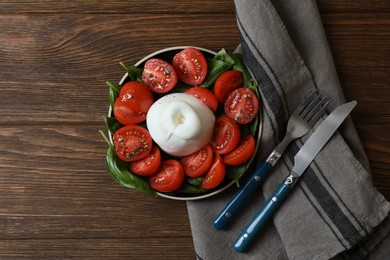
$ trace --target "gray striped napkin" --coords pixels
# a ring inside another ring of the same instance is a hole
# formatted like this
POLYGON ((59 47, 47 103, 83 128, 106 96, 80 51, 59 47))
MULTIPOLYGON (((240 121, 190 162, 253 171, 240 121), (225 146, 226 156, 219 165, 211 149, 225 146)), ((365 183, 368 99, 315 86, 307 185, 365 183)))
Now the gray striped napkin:
MULTIPOLYGON (((222 194, 206 200, 188 202, 187 204, 195 248, 199 259, 361 259, 365 257, 372 259, 389 259, 390 251, 390 204, 373 186, 371 182, 368 162, 350 118, 323 149, 308 169, 288 199, 245 254, 235 253, 232 246, 236 237, 276 187, 287 175, 293 164, 293 157, 310 134, 292 144, 254 199, 248 203, 240 216, 228 230, 216 231, 212 226, 213 220, 235 191, 234 188, 222 194)), ((263 132, 258 161, 264 159, 284 136, 287 122, 290 114, 306 96, 314 90, 333 98, 329 111, 345 102, 329 49, 316 4, 314 0, 281 0, 277 1, 261 0, 236 1, 237 23, 241 38, 240 50, 244 56, 244 60, 258 82, 263 104, 263 132)))

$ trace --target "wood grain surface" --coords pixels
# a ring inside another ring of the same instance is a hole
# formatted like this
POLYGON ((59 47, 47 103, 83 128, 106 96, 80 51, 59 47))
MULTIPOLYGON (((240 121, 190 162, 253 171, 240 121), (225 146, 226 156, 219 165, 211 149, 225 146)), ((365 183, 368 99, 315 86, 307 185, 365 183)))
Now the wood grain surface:
MULTIPOLYGON (((118 62, 132 64, 147 54, 165 47, 179 45, 196 45, 217 51, 222 47, 232 52, 239 43, 233 1, 166 1, 127 1, 123 0, 91 1, 21 1, 0 1, 0 216, 0 258, 68 258, 195 259, 195 256, 185 203, 163 199, 154 199, 119 186, 108 176, 104 161, 106 145, 97 130, 105 128, 102 120, 108 109, 108 93, 105 81, 118 82, 124 73, 118 62)), ((374 185, 390 200, 390 5, 389 1, 355 1, 319 0, 318 5, 344 93, 348 100, 356 99, 359 104, 352 117, 370 161, 374 185)))

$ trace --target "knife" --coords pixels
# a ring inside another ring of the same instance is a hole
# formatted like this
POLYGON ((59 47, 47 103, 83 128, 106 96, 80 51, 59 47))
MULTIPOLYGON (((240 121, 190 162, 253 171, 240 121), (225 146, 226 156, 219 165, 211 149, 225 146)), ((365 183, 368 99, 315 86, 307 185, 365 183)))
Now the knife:
POLYGON ((260 164, 247 179, 244 185, 240 187, 225 205, 223 209, 218 214, 214 220, 213 225, 216 230, 224 229, 236 219, 243 207, 252 196, 266 180, 271 172, 272 169, 276 164, 290 143, 294 140, 306 134, 312 126, 311 124, 316 122, 325 110, 330 101, 327 97, 319 97, 319 93, 315 91, 306 98, 296 109, 289 118, 287 125, 286 134, 282 141, 274 148, 265 161, 260 164), (301 117, 306 119, 304 121, 310 120, 310 124, 306 121, 307 126, 303 132, 294 127, 295 123, 291 123, 295 117, 301 117), (320 98, 320 102, 314 102, 319 98, 320 98), (313 112, 304 112, 308 110, 315 111, 313 112), (318 106, 321 109, 317 110, 318 106), (313 104, 316 106, 313 108, 313 104))
POLYGON ((234 242, 234 249, 238 252, 244 252, 257 233, 261 230, 267 221, 267 220, 271 218, 278 208, 286 198, 289 193, 310 164, 332 136, 341 124, 357 104, 356 100, 340 106, 336 109, 321 123, 295 156, 293 169, 287 178, 279 185, 244 229, 234 242))

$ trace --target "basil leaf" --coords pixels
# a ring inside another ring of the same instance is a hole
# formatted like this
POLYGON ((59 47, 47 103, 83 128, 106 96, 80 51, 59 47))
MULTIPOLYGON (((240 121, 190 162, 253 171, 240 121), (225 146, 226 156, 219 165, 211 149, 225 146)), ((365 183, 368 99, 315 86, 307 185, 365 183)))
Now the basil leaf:
POLYGON ((134 80, 142 82, 142 76, 143 68, 139 68, 136 66, 135 65, 127 66, 122 62, 120 62, 120 65, 125 69, 128 74, 128 77, 132 80, 134 80))
POLYGON ((234 166, 230 166, 226 167, 226 176, 231 179, 235 180, 237 187, 239 187, 239 179, 245 172, 247 168, 246 164, 242 164, 244 165, 234 166))
POLYGON ((208 74, 204 82, 201 86, 204 87, 208 88, 212 86, 220 75, 224 72, 228 70, 233 66, 234 62, 234 60, 229 56, 223 48, 222 50, 217 53, 212 59, 208 59, 208 74))
POLYGON ((242 54, 240 54, 234 53, 236 54, 231 54, 231 58, 234 60, 234 64, 232 69, 238 71, 242 73, 243 77, 244 87, 246 87, 252 90, 256 93, 257 97, 259 97, 259 94, 256 82, 255 81, 252 77, 250 73, 243 60, 242 54))
POLYGON ((202 184, 204 177, 200 177, 196 178, 188 178, 187 181, 188 183, 196 186, 200 186, 202 184))
POLYGON ((227 53, 225 49, 221 49, 214 57, 213 59, 219 60, 222 61, 229 63, 233 65, 234 63, 234 61, 230 54, 227 53))
POLYGON ((124 187, 137 190, 145 193, 153 197, 157 197, 157 193, 151 188, 147 180, 130 172, 128 168, 128 164, 122 161, 116 154, 115 149, 103 132, 99 131, 109 146, 106 157, 106 163, 107 169, 111 177, 119 184, 124 187))
POLYGON ((176 85, 174 89, 175 92, 182 93, 191 88, 195 86, 189 85, 179 80, 176 85))

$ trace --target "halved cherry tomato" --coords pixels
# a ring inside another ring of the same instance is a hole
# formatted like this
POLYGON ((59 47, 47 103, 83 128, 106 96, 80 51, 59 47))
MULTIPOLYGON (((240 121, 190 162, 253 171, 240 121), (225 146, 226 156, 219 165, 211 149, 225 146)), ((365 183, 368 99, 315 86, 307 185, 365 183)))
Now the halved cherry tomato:
POLYGON ((161 155, 160 150, 157 145, 153 145, 150 153, 144 158, 140 160, 136 161, 130 162, 129 167, 130 165, 130 170, 135 174, 142 176, 150 176, 156 173, 159 168, 161 164, 161 155))
POLYGON ((240 71, 229 70, 221 74, 216 81, 214 85, 214 93, 218 100, 222 103, 224 103, 227 99, 230 94, 236 89, 244 87, 243 86, 243 77, 240 71))
POLYGON ((144 70, 142 74, 142 79, 145 84, 154 92, 159 93, 165 93, 169 91, 174 88, 176 84, 178 79, 177 74, 173 66, 167 62, 163 60, 155 58, 147 60, 144 66, 144 70))
POLYGON ((210 168, 205 175, 205 176, 200 187, 200 188, 207 189, 212 189, 218 186, 224 180, 226 173, 226 169, 225 164, 224 164, 220 155, 216 154, 213 160, 212 164, 210 168))
POLYGON ((244 163, 250 159, 253 154, 255 147, 255 141, 253 136, 252 135, 248 135, 242 139, 236 148, 231 152, 223 156, 223 162, 228 165, 236 166, 244 163))
POLYGON ((225 116, 219 116, 215 122, 213 136, 210 143, 214 152, 218 154, 225 154, 230 152, 236 147, 240 140, 241 134, 240 129, 237 123, 233 120, 225 116))
POLYGON ((184 92, 192 95, 201 100, 215 113, 217 109, 218 105, 218 101, 214 94, 209 90, 205 88, 201 87, 193 87, 189 89, 184 92))
POLYGON ((234 120, 240 124, 246 124, 250 122, 256 118, 258 111, 259 107, 259 103, 256 94, 251 90, 247 88, 240 88, 233 91, 229 96, 225 103, 224 108, 226 115, 234 120))
POLYGON ((149 183, 152 188, 158 191, 163 192, 171 192, 177 189, 183 184, 184 180, 184 171, 181 165, 178 161, 170 159, 172 160, 167 160, 162 162, 160 169, 156 175, 149 177, 149 183))
POLYGON ((153 98, 152 94, 150 90, 147 86, 140 82, 136 81, 130 81, 123 86, 120 91, 119 95, 114 104, 114 115, 118 122, 124 125, 128 125, 137 124, 142 122, 146 119, 146 115, 149 109, 153 103, 153 98))
POLYGON ((212 149, 210 145, 206 145, 205 147, 194 153, 184 157, 182 159, 180 162, 183 167, 184 171, 184 173, 188 176, 192 178, 194 178, 198 177, 202 175, 210 168, 213 158, 213 153, 212 149))
POLYGON ((113 136, 113 141, 116 153, 121 160, 128 162, 139 160, 147 156, 150 152, 152 148, 152 139, 148 131, 144 128, 140 126, 136 125, 129 125, 121 128, 116 131, 113 136))
POLYGON ((207 75, 208 67, 207 62, 203 54, 198 50, 194 48, 186 48, 180 52, 175 55, 172 62, 176 70, 181 81, 187 84, 194 85, 198 85, 203 82, 207 75))

